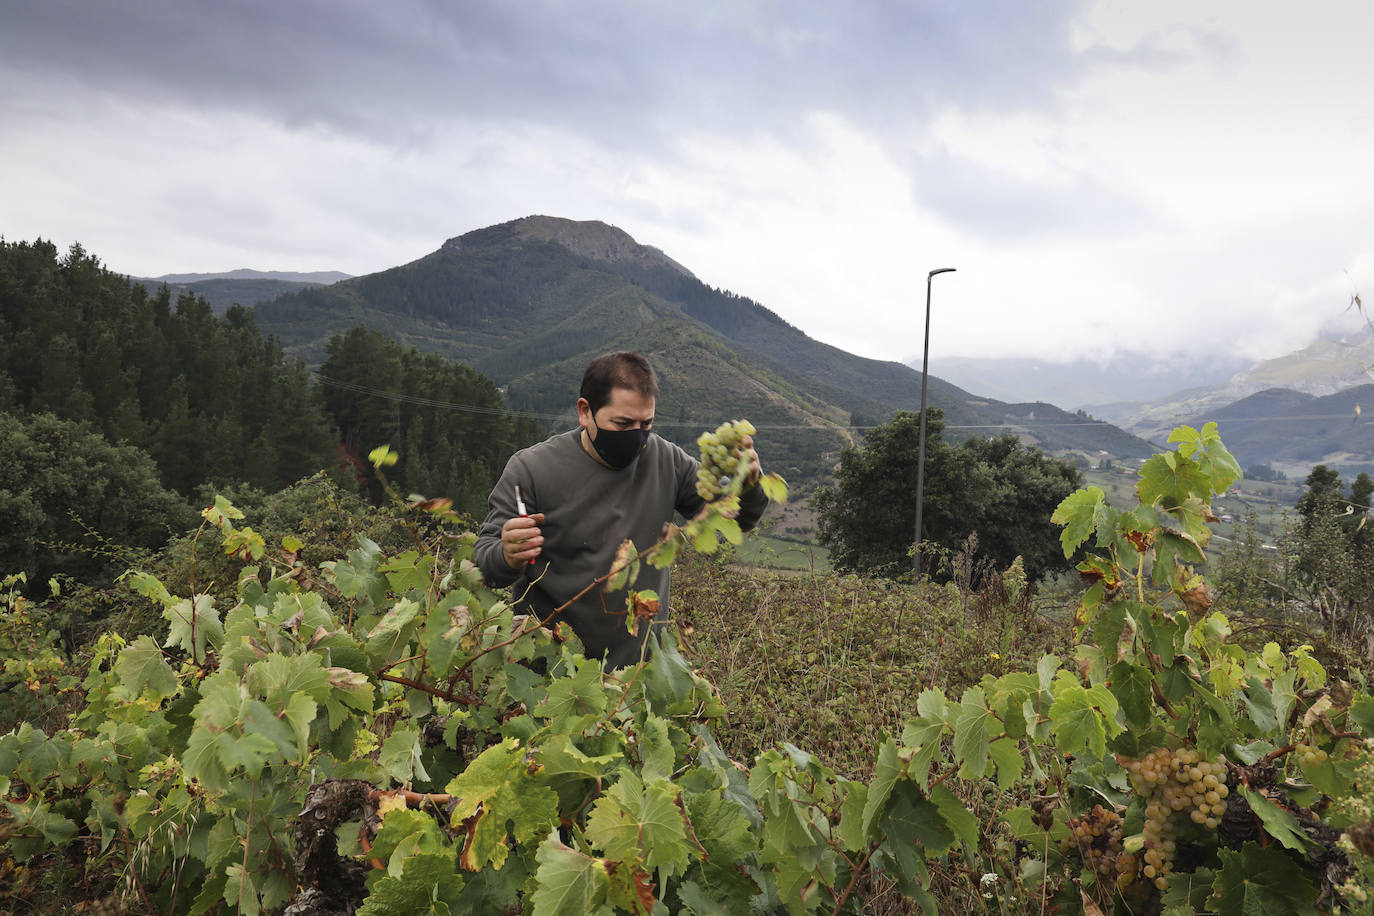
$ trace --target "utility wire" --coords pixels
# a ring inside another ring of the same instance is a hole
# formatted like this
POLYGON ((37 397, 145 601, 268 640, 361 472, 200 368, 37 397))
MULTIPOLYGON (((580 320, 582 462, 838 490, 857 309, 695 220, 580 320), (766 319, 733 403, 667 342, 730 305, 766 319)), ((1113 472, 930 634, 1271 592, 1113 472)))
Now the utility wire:
MULTIPOLYGON (((565 412, 554 414, 540 413, 524 409, 500 408, 444 401, 388 391, 331 378, 315 372, 318 381, 328 386, 404 403, 455 411, 497 416, 514 414, 533 417, 552 423, 566 422, 575 419, 575 413, 565 412)), ((1045 428, 1102 427, 1115 425, 1105 420, 1062 422, 1041 422, 1031 419, 993 424, 946 424, 943 428, 953 430, 1002 429, 1034 427, 1045 428)), ((864 431, 878 429, 879 425, 807 424, 755 424, 758 430, 839 430, 864 431)), ((1223 421, 1228 424, 1243 422, 1283 422, 1345 420, 1349 418, 1347 414, 1298 417, 1275 417, 1229 418, 1223 421)), ((655 427, 679 428, 692 428, 713 424, 714 421, 697 420, 675 421, 655 418, 655 427)))

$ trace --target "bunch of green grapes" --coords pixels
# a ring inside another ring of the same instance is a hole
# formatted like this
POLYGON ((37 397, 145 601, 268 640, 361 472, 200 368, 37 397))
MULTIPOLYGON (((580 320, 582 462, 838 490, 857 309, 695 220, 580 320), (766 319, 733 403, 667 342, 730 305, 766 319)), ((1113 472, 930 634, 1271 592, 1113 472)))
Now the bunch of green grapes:
POLYGON ((1097 873, 1104 882, 1115 881, 1120 885, 1133 880, 1138 868, 1137 858, 1122 849, 1122 823, 1120 815, 1099 805, 1081 817, 1067 819, 1066 824, 1071 833, 1061 842, 1061 850, 1066 854, 1077 852, 1087 868, 1097 873))
POLYGON ((1144 849, 1142 874, 1161 891, 1167 889, 1177 847, 1178 816, 1186 811, 1193 823, 1215 830, 1226 809, 1226 799, 1229 794, 1225 764, 1221 758, 1206 760, 1193 748, 1157 748, 1141 759, 1117 758, 1127 770, 1133 788, 1145 802, 1144 849))
POLYGON ((747 473, 748 465, 742 444, 744 439, 754 434, 755 428, 747 419, 723 422, 714 432, 705 432, 696 440, 700 450, 700 465, 697 477, 697 491, 703 500, 711 501, 730 492, 733 484, 741 474, 747 473))
POLYGON ((1304 743, 1294 744, 1294 752, 1297 756, 1298 761, 1303 767, 1317 765, 1326 761, 1328 757, 1326 750, 1304 743))

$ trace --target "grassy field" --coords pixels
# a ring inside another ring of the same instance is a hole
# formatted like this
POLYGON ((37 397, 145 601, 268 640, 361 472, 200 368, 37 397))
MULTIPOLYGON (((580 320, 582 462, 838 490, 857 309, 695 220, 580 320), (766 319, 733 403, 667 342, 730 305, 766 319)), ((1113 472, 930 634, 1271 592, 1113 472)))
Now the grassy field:
POLYGON ((746 566, 763 567, 782 570, 825 572, 830 570, 828 551, 821 546, 756 534, 749 534, 735 551, 734 560, 746 566))

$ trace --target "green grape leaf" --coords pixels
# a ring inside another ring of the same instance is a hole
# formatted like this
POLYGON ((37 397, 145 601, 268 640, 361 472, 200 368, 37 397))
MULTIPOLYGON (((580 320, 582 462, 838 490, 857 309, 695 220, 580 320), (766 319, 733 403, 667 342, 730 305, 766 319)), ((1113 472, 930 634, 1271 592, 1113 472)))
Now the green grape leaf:
POLYGON ((763 488, 765 496, 772 502, 779 503, 785 503, 788 498, 788 487, 784 479, 776 473, 769 473, 762 476, 759 481, 759 485, 763 488))
POLYGON ((13 819, 7 830, 6 842, 10 853, 17 861, 25 861, 38 853, 48 851, 46 847, 55 847, 61 851, 75 836, 78 829, 72 821, 52 811, 48 806, 34 795, 22 802, 5 801, 4 805, 13 819))
MULTIPOLYGON (((229 732, 220 732, 213 735, 214 750, 224 771, 231 774, 240 769, 244 770, 244 775, 250 778, 256 778, 264 765, 279 749, 266 737, 251 733, 234 735, 229 732)), ((209 735, 208 729, 195 729, 192 734, 192 740, 198 735, 209 735)))
POLYGON ((164 643, 166 647, 177 646, 187 651, 197 663, 204 662, 207 647, 218 650, 224 640, 224 629, 213 596, 202 594, 164 607, 162 615, 170 624, 168 637, 164 643))
POLYGON ((384 876, 370 884, 367 896, 357 912, 358 916, 409 916, 422 913, 437 916, 454 912, 453 908, 464 886, 464 875, 455 871, 453 855, 431 853, 412 855, 404 859, 397 874, 384 876))
POLYGON ((420 604, 408 598, 402 598, 382 617, 367 635, 366 651, 371 658, 386 659, 397 645, 405 641, 405 636, 413 626, 416 617, 422 608, 420 604))
POLYGON ((259 700, 247 700, 240 709, 244 734, 253 734, 269 739, 284 759, 292 759, 299 749, 296 733, 290 723, 278 717, 274 710, 259 700))
POLYGON ((976 850, 979 845, 981 826, 977 816, 971 812, 959 798, 944 783, 931 790, 929 797, 937 806, 944 821, 950 827, 957 838, 962 841, 966 849, 976 850))
POLYGON ((614 592, 623 590, 628 584, 637 580, 639 572, 639 562, 635 545, 631 539, 627 538, 619 545, 609 573, 610 577, 604 587, 606 592, 614 592))
POLYGON ((748 912, 752 898, 758 893, 758 888, 738 871, 713 870, 713 875, 727 878, 734 876, 733 884, 740 887, 724 887, 717 885, 706 885, 697 881, 684 881, 677 886, 678 899, 685 908, 682 912, 688 913, 692 916, 734 916, 738 913, 748 912))
POLYGON ((1137 492, 1140 502, 1146 506, 1162 503, 1166 508, 1181 504, 1191 496, 1211 496, 1210 480, 1196 462, 1177 452, 1166 452, 1155 455, 1143 463, 1139 473, 1140 479, 1137 485, 1137 492))
POLYGON ((851 851, 867 849, 868 840, 863 828, 864 812, 869 794, 869 785, 855 781, 846 784, 844 798, 840 806, 840 819, 838 824, 837 833, 845 849, 851 851))
POLYGON ((127 581, 128 585, 141 595, 157 602, 165 607, 176 603, 176 599, 172 597, 163 584, 154 576, 145 572, 131 570, 119 577, 119 581, 127 581))
POLYGON ((429 777, 421 761, 422 753, 422 736, 419 726, 409 722, 402 722, 397 725, 390 736, 382 743, 378 763, 384 772, 403 785, 409 785, 417 779, 426 781, 429 777))
POLYGON ((409 550, 381 563, 378 568, 385 576, 392 592, 399 594, 427 591, 433 582, 433 574, 436 561, 433 554, 420 555, 416 550, 409 550))
POLYGON ((1024 769, 1024 762, 1017 742, 1009 738, 1003 737, 992 742, 989 746, 989 755, 997 767, 997 784, 1004 791, 1009 791, 1015 784, 1024 769))
POLYGON ((532 897, 533 916, 587 916, 604 902, 609 882, 606 865, 603 860, 582 854, 563 844, 554 831, 539 848, 536 857, 538 867, 535 877, 536 889, 532 897))
POLYGON ((227 880, 221 898, 232 907, 234 911, 249 916, 256 916, 261 911, 258 892, 253 880, 253 871, 245 869, 241 863, 233 863, 226 868, 225 872, 227 880))
POLYGON ((374 687, 369 681, 366 675, 350 669, 341 667, 330 667, 325 670, 331 692, 325 700, 330 730, 338 729, 351 715, 349 709, 365 713, 371 712, 374 699, 374 687))
POLYGON ((938 807, 922 796, 913 784, 903 781, 893 792, 891 806, 882 819, 881 825, 886 834, 885 848, 892 857, 894 866, 890 876, 897 880, 899 889, 908 897, 916 898, 923 894, 929 882, 929 875, 925 860, 928 854, 933 855, 953 844, 954 835, 939 813, 938 807))
POLYGON ((1147 728, 1153 720, 1153 698, 1151 686, 1153 682, 1153 676, 1147 667, 1120 661, 1111 667, 1109 674, 1112 692, 1124 713, 1128 724, 1136 728, 1147 728))
POLYGON ((1061 751, 1065 753, 1080 753, 1084 747, 1090 748, 1096 756, 1101 757, 1106 751, 1106 732, 1102 715, 1090 702, 1088 691, 1080 686, 1073 685, 1059 691, 1049 711, 1052 727, 1052 732, 1061 751))
POLYGON ((583 778, 598 778, 606 775, 617 764, 624 759, 623 754, 617 752, 593 756, 585 753, 572 743, 571 738, 565 734, 555 734, 536 748, 536 756, 546 777, 571 776, 583 778))
POLYGON ((557 733, 577 735, 604 715, 608 703, 600 664, 595 660, 583 660, 572 675, 554 680, 549 686, 545 700, 534 709, 534 715, 549 719, 552 730, 557 733))
POLYGON ((1162 916, 1189 916, 1207 911, 1207 901, 1213 889, 1216 876, 1209 868, 1199 867, 1193 872, 1175 872, 1171 875, 1168 888, 1161 898, 1162 916))
POLYGON ((1247 842, 1239 852, 1222 847, 1216 851, 1223 865, 1217 875, 1212 896, 1208 902, 1209 907, 1220 912, 1264 916, 1307 916, 1318 912, 1315 906, 1316 889, 1298 864, 1275 845, 1263 848, 1253 842, 1247 842))
POLYGON ((618 861, 638 859, 651 869, 662 869, 665 875, 680 873, 687 868, 689 847, 683 813, 677 804, 678 794, 676 788, 666 780, 645 784, 632 772, 628 772, 596 801, 588 818, 586 836, 605 852, 607 858, 618 861))
POLYGON ((508 821, 517 842, 528 845, 557 822, 558 800, 556 793, 537 778, 515 738, 508 738, 500 744, 487 748, 466 769, 449 783, 446 791, 460 800, 451 814, 451 826, 458 828, 468 819, 478 815, 470 828, 470 835, 459 862, 468 871, 477 871, 489 863, 499 870, 507 857, 506 839, 508 821))
POLYGON ((1241 696, 1251 719, 1261 735, 1270 735, 1274 733, 1279 724, 1270 690, 1259 678, 1251 676, 1248 681, 1247 689, 1241 696))
POLYGON ((637 741, 641 762, 640 776, 647 783, 670 778, 675 769, 675 750, 669 737, 668 722, 650 712, 645 718, 639 732, 637 741))
POLYGON ((1350 705, 1349 718, 1360 730, 1367 737, 1374 737, 1374 695, 1363 694, 1350 705))
POLYGON ((652 567, 661 568, 670 567, 674 563, 683 544, 683 540, 680 529, 675 526, 670 526, 668 535, 651 547, 646 555, 645 559, 652 567))
POLYGON ((1180 426, 1171 433, 1168 442, 1180 442, 1179 450, 1183 455, 1193 458, 1210 478, 1212 491, 1219 494, 1225 492, 1232 484, 1243 476, 1239 463, 1223 444, 1215 422, 1209 421, 1200 432, 1188 426, 1180 426))
POLYGON ((1070 494, 1056 508, 1051 517, 1052 523, 1065 527, 1059 539, 1066 558, 1070 557, 1091 536, 1095 535, 1097 545, 1103 546, 1111 541, 1113 511, 1106 500, 1105 494, 1099 487, 1091 486, 1070 494))
POLYGON ((1211 530, 1206 520, 1211 514, 1206 501, 1193 495, 1167 511, 1175 519, 1181 532, 1200 552, 1206 548, 1211 536, 1211 530))
POLYGON ((758 840, 743 810, 719 791, 686 793, 685 801, 694 835, 707 851, 708 860, 720 863, 734 863, 744 861, 758 850, 758 840))
POLYGON ((953 830, 943 817, 940 806, 924 796, 918 788, 905 779, 895 786, 881 821, 881 827, 892 846, 915 843, 924 858, 938 856, 952 847, 956 838, 953 830))
POLYGON ((151 637, 145 635, 138 638, 119 653, 114 670, 122 685, 135 697, 142 695, 145 690, 150 691, 154 699, 161 699, 175 694, 179 685, 176 674, 167 663, 161 650, 151 637))
POLYGON ((1284 846, 1300 853, 1305 853, 1311 842, 1303 832, 1296 817, 1266 796, 1242 786, 1238 790, 1254 812, 1260 819, 1266 832, 1284 846))
POLYGON ((368 460, 374 468, 381 469, 379 468, 393 466, 399 461, 399 455, 390 448, 389 445, 382 445, 371 450, 368 455, 368 460))
POLYGON ((980 778, 986 773, 988 765, 989 725, 994 721, 985 701, 982 689, 977 686, 966 690, 961 700, 959 713, 956 721, 953 745, 956 762, 960 762, 959 778, 980 778))
POLYGON ((656 642, 643 674, 644 694, 650 709, 661 715, 672 716, 691 712, 695 706, 696 683, 691 667, 678 648, 677 643, 671 632, 665 630, 651 632, 650 639, 656 642))
POLYGON ((394 877, 402 877, 407 868, 407 859, 418 855, 439 855, 444 857, 447 870, 451 875, 455 870, 454 848, 440 832, 438 824, 430 814, 405 808, 388 811, 383 818, 381 827, 370 851, 370 856, 387 862, 387 873, 394 877))
POLYGON ((901 774, 900 762, 896 745, 889 739, 885 739, 879 747, 875 765, 875 773, 869 784, 859 827, 865 837, 872 836, 879 816, 888 803, 889 797, 901 774))

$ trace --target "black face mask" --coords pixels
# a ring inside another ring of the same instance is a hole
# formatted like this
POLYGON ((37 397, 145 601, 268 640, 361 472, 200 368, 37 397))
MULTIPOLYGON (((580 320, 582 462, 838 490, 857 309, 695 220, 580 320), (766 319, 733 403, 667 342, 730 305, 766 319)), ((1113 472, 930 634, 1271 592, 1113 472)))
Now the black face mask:
POLYGON ((597 436, 591 441, 597 453, 607 464, 616 469, 628 468, 639 456, 646 445, 650 435, 650 429, 631 429, 619 430, 605 429, 597 425, 597 436))

